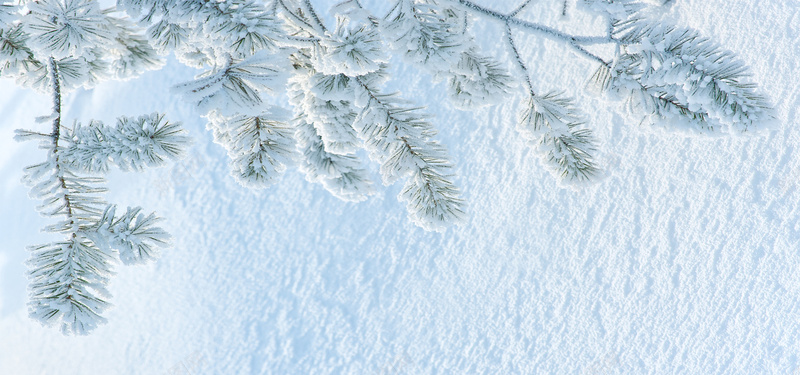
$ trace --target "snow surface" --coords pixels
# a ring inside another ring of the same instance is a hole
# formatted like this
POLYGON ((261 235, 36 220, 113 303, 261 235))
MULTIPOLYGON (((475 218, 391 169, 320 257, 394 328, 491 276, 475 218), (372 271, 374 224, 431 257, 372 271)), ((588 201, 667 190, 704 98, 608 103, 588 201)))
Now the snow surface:
MULTIPOLYGON (((609 102, 583 90, 594 65, 548 39, 519 35, 521 50, 536 73, 533 84, 542 90, 564 88, 579 99, 601 144, 609 177, 592 187, 576 191, 561 189, 515 132, 515 122, 523 97, 475 112, 455 111, 441 85, 430 87, 431 77, 395 60, 392 87, 428 106, 455 163, 471 212, 463 226, 432 234, 411 225, 397 196, 401 186, 380 187, 376 196, 363 203, 341 202, 293 169, 275 187, 256 192, 239 186, 229 175, 225 150, 213 143, 196 111, 168 92, 172 85, 189 80, 194 72, 171 60, 164 69, 126 83, 110 82, 66 98, 68 118, 112 120, 117 116, 165 111, 170 120, 182 121, 196 139, 189 158, 173 166, 138 174, 112 173, 109 201, 122 205, 141 205, 162 215, 176 245, 152 265, 119 268, 110 286, 115 306, 107 315, 109 322, 86 337, 65 337, 26 318, 25 246, 50 240, 20 179, 22 166, 44 158, 34 145, 12 142, 13 129, 32 125, 34 117, 48 113, 49 99, 0 80, 0 200, 0 229, 5 244, 0 250, 0 374, 283 374, 642 373, 731 374, 796 373, 800 367, 800 157, 797 153, 800 89, 800 4, 783 0, 675 0, 665 12, 680 25, 696 28, 738 54, 751 67, 754 79, 775 104, 778 126, 756 136, 700 137, 639 126, 640 116, 626 114, 621 103, 609 102)), ((586 34, 599 21, 573 12, 561 20, 559 2, 538 2, 527 17, 586 34)), ((479 43, 500 53, 498 24, 480 21, 479 43)), ((484 0, 479 3, 510 10, 516 3, 484 0)), ((383 0, 363 1, 371 9, 387 8, 383 0)))

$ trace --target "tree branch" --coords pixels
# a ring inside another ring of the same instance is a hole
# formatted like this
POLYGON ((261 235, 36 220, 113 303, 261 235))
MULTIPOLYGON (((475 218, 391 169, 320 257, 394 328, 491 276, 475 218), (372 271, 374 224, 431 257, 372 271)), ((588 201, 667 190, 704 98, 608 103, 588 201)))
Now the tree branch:
POLYGON ((547 26, 519 19, 510 14, 504 14, 478 5, 469 0, 453 0, 485 16, 491 17, 552 38, 559 41, 579 43, 585 45, 612 43, 617 43, 615 39, 604 36, 574 36, 557 30, 547 26))
POLYGON ((58 68, 54 58, 50 56, 48 63, 50 70, 52 90, 53 90, 53 127, 51 135, 54 137, 54 145, 57 146, 58 139, 60 135, 61 113, 61 93, 58 68))
MULTIPOLYGON (((61 91, 58 67, 53 57, 50 57, 48 62, 53 93, 53 129, 51 134, 53 145, 53 152, 55 156, 55 161, 56 175, 62 188, 66 190, 67 188, 62 169, 59 160, 58 150, 59 146, 58 143, 60 138, 61 118, 61 91)), ((67 218, 70 224, 74 224, 72 204, 69 195, 65 193, 63 197, 65 204, 67 218)), ((73 232, 71 237, 75 237, 76 234, 73 232)))
POLYGON ((533 0, 526 0, 525 2, 520 5, 513 11, 508 15, 511 17, 516 17, 516 15, 523 11, 527 6, 531 4, 533 0))
POLYGON ((509 14, 504 14, 478 5, 469 0, 452 0, 482 15, 502 21, 508 25, 514 25, 526 30, 536 33, 556 41, 565 43, 583 55, 587 57, 603 64, 608 65, 603 59, 587 51, 582 45, 589 45, 613 43, 620 43, 615 39, 609 35, 603 36, 573 36, 544 25, 522 20, 514 17, 515 13, 509 14))
POLYGON ((519 68, 525 77, 525 82, 531 96, 535 96, 535 95, 529 73, 514 42, 513 38, 511 34, 511 30, 510 25, 506 22, 506 41, 514 56, 516 64, 519 68))
MULTIPOLYGON (((53 93, 53 127, 52 134, 54 161, 55 175, 58 179, 59 185, 64 191, 62 198, 64 201, 65 214, 68 222, 71 227, 76 224, 73 207, 64 176, 64 172, 59 160, 59 145, 62 109, 61 96, 61 87, 59 79, 59 70, 54 58, 50 57, 48 63, 49 67, 53 93)), ((70 249, 72 250, 76 246, 77 234, 73 229, 69 236, 70 249)), ((67 286, 67 290, 75 289, 73 284, 75 277, 73 272, 72 279, 67 286)), ((73 296, 68 291, 66 300, 74 300, 73 296)), ((73 261, 74 255, 70 250, 70 261, 73 261)))

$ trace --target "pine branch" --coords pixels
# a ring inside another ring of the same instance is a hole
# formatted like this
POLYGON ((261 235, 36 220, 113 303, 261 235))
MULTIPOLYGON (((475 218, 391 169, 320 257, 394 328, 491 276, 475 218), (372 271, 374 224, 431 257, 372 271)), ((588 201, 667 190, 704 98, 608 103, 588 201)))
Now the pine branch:
POLYGON ((468 18, 466 13, 432 3, 416 3, 410 0, 399 0, 380 25, 380 29, 396 50, 405 55, 412 63, 429 71, 436 77, 447 80, 450 100, 460 108, 472 108, 494 104, 504 98, 510 91, 513 81, 502 65, 491 58, 480 54, 472 36, 469 32, 468 18))
POLYGON ((319 48, 313 61, 316 70, 327 75, 343 74, 349 76, 360 76, 378 71, 386 61, 382 48, 382 41, 378 32, 375 27, 362 25, 352 29, 348 28, 345 23, 340 23, 334 34, 322 39, 319 44, 319 48))
POLYGON ((111 10, 100 10, 94 2, 83 0, 74 0, 63 2, 56 0, 33 2, 30 11, 15 21, 7 31, 0 28, 0 70, 4 75, 16 78, 21 85, 32 87, 43 92, 48 92, 50 87, 49 78, 46 66, 49 58, 54 57, 58 66, 62 90, 67 91, 80 86, 90 87, 111 75, 119 79, 129 78, 146 70, 160 67, 162 62, 130 22, 113 16, 111 10))
MULTIPOLYGON (((626 29, 626 22, 637 18, 643 5, 633 0, 586 0, 577 3, 585 10, 603 15, 608 23, 601 36, 575 35, 517 17, 534 2, 523 0, 507 15, 467 0, 397 0, 384 18, 375 18, 356 0, 342 1, 333 8, 338 20, 334 31, 327 29, 309 0, 277 0, 268 6, 247 0, 212 2, 193 0, 177 3, 161 0, 120 0, 141 11, 143 24, 163 23, 158 31, 174 25, 182 29, 173 43, 155 34, 165 47, 174 48, 179 59, 192 66, 212 67, 205 75, 178 88, 205 113, 213 112, 225 120, 263 117, 264 94, 279 92, 283 84, 270 69, 288 70, 288 62, 294 68, 289 88, 290 102, 295 108, 294 134, 305 158, 301 164, 309 180, 333 184, 330 190, 346 199, 363 199, 363 176, 354 154, 363 145, 380 164, 384 183, 407 179, 401 198, 406 201, 413 220, 429 229, 464 215, 459 193, 451 181, 451 165, 443 148, 434 139, 435 131, 422 111, 376 89, 386 75, 382 38, 407 59, 447 82, 451 99, 460 107, 476 107, 499 99, 510 91, 513 81, 502 63, 481 54, 470 33, 471 15, 505 23, 507 47, 530 99, 519 125, 522 135, 537 147, 547 167, 566 182, 581 183, 599 173, 593 158, 595 140, 572 101, 560 94, 536 95, 528 66, 517 47, 511 30, 548 38, 599 64, 595 77, 606 91, 630 91, 630 104, 661 117, 678 116, 714 130, 727 122, 746 129, 768 105, 739 75, 743 73, 735 63, 710 74, 696 65, 702 60, 727 59, 727 55, 687 47, 701 40, 688 38, 678 50, 665 53, 651 51, 646 40, 672 39, 670 32, 626 29), (246 75, 232 74, 232 69, 256 56, 273 61, 246 75), (672 64, 679 55, 688 59, 679 63, 687 75, 676 78, 650 68, 672 64), (615 48, 614 60, 588 49, 600 44, 615 48), (698 92, 711 98, 697 101, 698 92), (716 76, 706 80, 702 74, 716 76)), ((216 138, 231 150, 260 148, 236 146, 234 131, 226 126, 212 126, 216 138)), ((259 168, 257 180, 266 181, 282 172, 283 162, 272 163, 267 157, 269 168, 259 168)), ((232 160, 248 168, 255 165, 251 159, 238 159, 253 152, 232 152, 232 160)), ((247 125, 247 145, 258 145, 255 128, 247 125)))
POLYGON ((139 171, 147 167, 154 167, 163 165, 167 159, 175 160, 182 157, 183 150, 190 141, 179 123, 171 123, 165 120, 163 115, 156 113, 135 118, 125 116, 118 118, 116 127, 105 126, 100 121, 92 121, 86 126, 77 125, 63 138, 68 145, 61 149, 63 163, 86 172, 94 173, 107 171, 110 163, 125 171, 130 169, 139 171))
POLYGON ((355 123, 355 127, 370 152, 371 157, 381 164, 381 174, 385 184, 389 184, 401 178, 407 179, 399 198, 406 202, 410 220, 427 230, 443 230, 451 224, 461 222, 465 215, 465 206, 459 190, 451 180, 453 176, 452 169, 446 150, 439 143, 432 139, 437 133, 423 114, 418 113, 418 108, 405 107, 394 95, 382 95, 358 77, 359 88, 370 98, 355 123))
POLYGON ((542 96, 531 95, 518 127, 522 136, 528 141, 537 146, 542 157, 549 169, 563 181, 572 184, 581 184, 592 180, 599 172, 592 154, 596 151, 595 140, 590 130, 583 127, 583 122, 578 118, 572 101, 560 94, 548 93, 542 96))
POLYGON ((374 193, 373 185, 355 152, 362 146, 353 125, 357 115, 352 101, 355 96, 353 88, 354 79, 343 74, 325 75, 315 71, 309 59, 298 54, 298 68, 289 85, 290 101, 295 109, 295 136, 303 157, 300 167, 310 182, 319 182, 331 193, 341 199, 349 201, 362 201, 374 193))
POLYGON ((449 97, 456 106, 463 109, 472 109, 495 104, 507 97, 515 83, 513 79, 499 63, 488 57, 482 56, 474 48, 461 53, 461 60, 450 69, 447 75, 449 90, 449 97))
POLYGON ((188 43, 189 37, 187 29, 186 29, 175 23, 171 23, 165 19, 162 20, 148 28, 147 33, 148 40, 152 41, 153 44, 159 53, 165 54, 172 50, 176 50, 188 43))
POLYGON ((292 165, 297 157, 294 136, 294 130, 284 123, 285 115, 276 114, 277 109, 265 112, 258 116, 239 115, 231 117, 225 117, 213 113, 210 117, 209 126, 215 129, 215 141, 225 147, 231 160, 232 174, 241 184, 249 187, 262 188, 276 183, 278 178, 286 170, 287 166, 292 165))
POLYGON ((108 254, 117 249, 121 262, 126 265, 141 264, 157 259, 159 255, 159 247, 167 247, 170 243, 171 236, 160 227, 154 225, 161 220, 152 213, 146 216, 141 213, 141 207, 128 208, 125 214, 115 218, 116 205, 108 205, 95 227, 84 234, 100 249, 108 254))
POLYGON ((433 69, 437 67, 447 67, 458 63, 461 53, 469 48, 462 32, 451 21, 458 16, 450 9, 443 8, 433 4, 416 3, 411 0, 399 0, 394 8, 385 16, 381 26, 381 32, 394 48, 404 55, 408 60, 415 64, 433 69))
POLYGON ((36 119, 38 123, 51 122, 52 130, 48 134, 30 130, 17 130, 16 140, 37 140, 48 154, 45 161, 25 168, 24 182, 31 188, 30 197, 42 201, 38 208, 42 215, 56 219, 43 230, 65 236, 62 241, 29 247, 29 315, 46 325, 60 324, 63 333, 86 334, 106 321, 102 314, 109 307, 107 286, 117 255, 125 264, 143 262, 156 256, 158 247, 167 246, 168 235, 155 225, 158 219, 152 214, 144 217, 136 207, 117 219, 113 217, 114 206, 108 205, 102 198, 104 178, 82 173, 105 172, 110 164, 133 169, 162 164, 165 158, 174 158, 181 154, 187 140, 179 126, 165 122, 161 115, 143 116, 137 119, 121 117, 116 128, 105 127, 98 122, 90 122, 89 126, 66 129, 62 123, 62 94, 71 88, 91 85, 110 75, 112 61, 121 62, 115 69, 121 78, 154 67, 153 52, 131 24, 112 16, 110 10, 101 11, 95 2, 83 0, 43 0, 26 4, 29 12, 9 22, 4 14, 0 18, 0 71, 21 83, 49 93, 53 101, 52 114, 36 119), (118 61, 110 57, 120 54, 118 61))
POLYGON ((177 2, 156 0, 150 1, 124 0, 119 5, 130 13, 140 16, 140 24, 151 24, 147 33, 155 42, 156 47, 163 55, 173 50, 181 60, 196 67, 211 65, 230 56, 237 60, 244 59, 263 50, 277 52, 285 42, 281 31, 277 26, 278 22, 273 11, 254 1, 242 0, 223 2, 210 2, 202 0, 192 0, 177 2), (154 23, 154 19, 160 20, 154 23))
POLYGON ((87 239, 77 234, 68 241, 29 247, 31 258, 29 264, 32 268, 29 274, 30 286, 29 316, 45 324, 62 323, 61 329, 64 334, 86 334, 107 320, 100 315, 111 305, 102 297, 109 295, 103 286, 107 284, 110 274, 107 257, 96 249, 87 239), (58 282, 54 280, 69 280, 66 282, 58 282))
POLYGON ((293 97, 292 104, 297 108, 296 112, 303 115, 314 126, 324 145, 326 152, 344 155, 355 153, 361 146, 353 124, 357 114, 352 102, 354 95, 351 78, 343 74, 329 75, 319 74, 310 69, 308 73, 297 73, 293 79, 293 97))
POLYGON ((520 55, 512 35, 510 25, 506 23, 506 42, 522 75, 526 78, 530 98, 518 125, 518 129, 523 137, 530 143, 536 146, 546 165, 555 175, 565 182, 573 184, 581 184, 592 180, 599 172, 592 155, 596 150, 594 137, 591 130, 584 128, 577 110, 571 100, 564 97, 560 94, 550 93, 540 96, 535 93, 528 70, 520 55))
POLYGON ((143 116, 132 135, 126 118, 121 119, 115 133, 99 125, 93 126, 94 135, 98 136, 96 144, 87 141, 88 137, 80 131, 63 136, 61 121, 61 91, 59 67, 54 57, 49 59, 50 83, 52 83, 53 113, 42 120, 52 118, 52 131, 49 135, 30 131, 17 131, 18 140, 34 139, 50 141, 43 146, 48 152, 48 160, 25 168, 25 181, 31 188, 31 197, 43 201, 38 210, 46 216, 60 219, 45 227, 45 231, 62 234, 66 237, 64 241, 29 247, 31 254, 29 261, 30 294, 29 315, 46 325, 60 323, 64 334, 86 334, 107 320, 101 316, 110 305, 106 299, 111 296, 105 288, 112 274, 113 250, 118 250, 120 259, 126 264, 141 263, 157 256, 156 246, 167 246, 168 235, 161 229, 153 225, 158 220, 152 213, 148 216, 139 215, 140 209, 132 209, 116 220, 113 216, 114 206, 110 206, 99 196, 107 190, 100 186, 105 180, 98 177, 79 176, 70 167, 81 167, 88 170, 105 171, 107 162, 112 161, 123 167, 129 163, 133 168, 160 163, 162 155, 174 157, 180 154, 185 138, 177 127, 162 123, 160 116, 143 116), (141 147, 143 139, 150 142, 143 151, 131 152, 132 148, 141 147), (102 149, 80 149, 76 146, 88 144, 102 149), (84 164, 77 163, 76 155, 84 158, 84 164), (59 145, 61 141, 69 142, 70 146, 59 145))
POLYGON ((338 198, 343 200, 357 202, 366 200, 368 196, 373 195, 375 191, 367 172, 363 167, 361 161, 354 155, 331 153, 327 151, 321 138, 313 124, 309 123, 302 115, 294 119, 297 132, 295 136, 304 159, 299 168, 305 173, 307 181, 321 183, 325 189, 338 198))
POLYGON ((196 104, 199 110, 203 113, 218 111, 227 116, 239 114, 258 114, 263 101, 259 92, 272 93, 282 86, 286 78, 286 62, 282 61, 265 51, 235 63, 231 56, 221 69, 209 71, 196 80, 174 86, 172 91, 185 96, 187 100, 196 104))
POLYGON ((87 0, 40 0, 28 4, 29 13, 23 25, 31 37, 30 42, 31 47, 41 51, 43 55, 50 56, 58 59, 70 56, 81 56, 86 50, 107 44, 114 39, 114 32, 96 2, 87 0))
MULTIPOLYGON (((352 77, 347 80, 355 91, 355 105, 364 107, 355 122, 354 127, 370 152, 371 157, 381 164, 381 173, 385 184, 389 184, 401 178, 407 179, 399 198, 406 202, 410 220, 427 230, 443 230, 451 224, 460 222, 464 217, 464 203, 460 196, 460 190, 449 180, 453 177, 446 150, 431 138, 437 134, 432 126, 416 108, 402 107, 394 95, 382 95, 372 86, 380 80, 381 75, 379 70, 374 74, 352 77)), ((338 86, 337 82, 343 82, 344 78, 331 80, 331 86, 338 86)), ((318 25, 318 29, 324 29, 323 25, 318 25)))
POLYGON ((25 65, 33 63, 33 52, 26 46, 25 41, 26 37, 23 32, 21 26, 12 26, 8 29, 4 29, 0 28, 0 73, 13 76, 19 73, 21 68, 25 72, 25 65))
POLYGON ((130 79, 139 75, 148 70, 158 69, 164 65, 165 61, 157 56, 156 52, 151 46, 145 36, 140 34, 133 24, 129 21, 124 19, 109 17, 109 19, 116 30, 116 41, 119 46, 113 50, 115 57, 113 60, 111 68, 116 79, 130 79))
POLYGON ((214 21, 207 34, 218 35, 225 40, 225 45, 229 46, 235 57, 242 58, 253 55, 262 50, 277 51, 280 38, 281 30, 276 27, 277 21, 270 13, 261 7, 251 2, 245 2, 234 8, 220 9, 220 14, 225 16, 210 18, 214 21))
MULTIPOLYGON (((381 164, 381 173, 385 184, 389 184, 401 178, 407 178, 406 185, 398 198, 406 202, 410 219, 427 230, 441 230, 464 219, 464 203, 456 186, 451 182, 452 174, 446 151, 440 144, 431 138, 437 134, 424 115, 418 113, 418 109, 405 107, 392 95, 383 95, 373 88, 381 79, 382 74, 369 74, 364 76, 329 80, 328 87, 339 87, 354 84, 356 106, 364 107, 353 125, 373 158, 381 164)), ((437 13, 415 10, 410 3, 401 1, 392 12, 398 11, 399 17, 405 12, 410 13, 420 11, 416 15, 424 18, 429 17, 427 26, 422 22, 417 23, 428 28, 419 34, 424 46, 429 40, 441 47, 448 32, 434 21, 437 13)), ((402 29, 401 18, 396 18, 396 31, 402 29)))
POLYGON ((637 18, 615 23, 615 33, 625 46, 613 66, 601 66, 592 78, 603 91, 628 92, 630 106, 663 120, 680 118, 696 130, 706 131, 723 130, 743 132, 770 118, 771 107, 766 98, 756 92, 756 86, 748 82, 749 74, 745 65, 729 52, 692 30, 651 24, 642 19, 637 18))
POLYGON ((99 251, 84 237, 83 232, 91 227, 103 202, 94 195, 103 190, 93 187, 100 179, 80 177, 66 170, 60 161, 59 146, 61 123, 61 96, 58 68, 53 57, 49 61, 53 95, 53 128, 48 162, 26 168, 26 181, 31 187, 32 196, 42 199, 44 203, 38 208, 44 215, 64 218, 57 223, 47 227, 48 231, 65 234, 67 239, 62 242, 30 247, 31 255, 29 262, 30 294, 29 315, 45 324, 62 322, 62 331, 66 334, 70 333, 85 334, 105 320, 99 315, 110 305, 102 298, 108 294, 104 287, 111 273, 108 255, 99 251))

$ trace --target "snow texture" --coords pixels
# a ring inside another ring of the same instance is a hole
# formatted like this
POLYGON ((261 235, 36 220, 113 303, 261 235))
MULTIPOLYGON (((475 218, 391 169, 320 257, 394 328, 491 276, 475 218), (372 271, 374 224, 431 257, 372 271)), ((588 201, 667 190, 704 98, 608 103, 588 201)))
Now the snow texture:
MULTIPOLYGON (((452 107, 443 84, 431 85, 432 76, 394 60, 388 85, 429 109, 443 145, 447 147, 471 209, 464 224, 441 233, 425 232, 406 220, 404 206, 395 199, 401 186, 384 187, 363 203, 343 202, 295 171, 288 171, 281 182, 265 190, 248 190, 230 178, 226 150, 213 142, 201 113, 169 93, 171 85, 192 80, 194 73, 171 58, 162 71, 144 73, 137 81, 102 83, 92 90, 78 89, 65 98, 66 118, 95 118, 112 125, 117 115, 133 116, 158 111, 183 124, 197 140, 184 162, 135 176, 112 173, 109 200, 128 207, 143 202, 166 219, 160 225, 173 235, 173 248, 162 251, 160 260, 136 267, 120 267, 109 287, 115 305, 104 316, 109 320, 87 337, 66 337, 29 319, 26 312, 25 246, 51 239, 38 231, 45 224, 21 183, 22 167, 41 157, 41 150, 12 141, 14 128, 33 126, 34 117, 50 113, 50 99, 17 87, 11 79, 0 80, 0 200, 0 230, 5 240, 0 253, 0 374, 429 374, 472 373, 500 374, 581 373, 792 374, 800 369, 800 159, 798 155, 800 112, 800 4, 782 0, 683 0, 671 2, 666 16, 680 25, 696 28, 739 56, 774 103, 777 126, 758 135, 714 137, 671 132, 641 125, 641 115, 629 114, 623 105, 583 90, 596 65, 551 40, 528 35, 518 44, 543 92, 561 89, 588 108, 586 122, 594 130, 608 178, 579 191, 560 189, 519 136, 516 117, 529 98, 514 94, 496 106, 465 113, 452 107)), ((561 17, 561 2, 535 2, 541 11, 525 13, 525 17, 584 34, 603 27, 603 19, 568 7, 568 17, 561 17)), ((504 27, 493 22, 477 21, 477 44, 495 49, 504 27)), ((479 3, 511 12, 517 3, 484 0, 479 3)), ((366 8, 389 10, 383 0, 362 1, 366 8)), ((320 10, 334 4, 312 1, 320 10)))

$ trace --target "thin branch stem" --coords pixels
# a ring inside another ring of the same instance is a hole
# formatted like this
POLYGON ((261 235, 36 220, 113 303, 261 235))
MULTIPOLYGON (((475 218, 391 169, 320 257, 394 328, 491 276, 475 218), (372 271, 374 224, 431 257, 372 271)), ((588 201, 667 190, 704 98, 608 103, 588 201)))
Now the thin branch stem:
POLYGON ((48 63, 50 70, 50 75, 53 93, 53 127, 51 135, 54 139, 54 145, 57 147, 58 140, 60 135, 61 119, 61 91, 59 77, 58 67, 53 57, 50 57, 48 63))
POLYGON ((35 136, 47 138, 51 138, 52 137, 52 133, 46 133, 48 134, 27 130, 19 129, 15 131, 18 136, 35 136))
POLYGON ((525 78, 525 82, 529 92, 531 96, 535 96, 529 72, 523 61, 518 49, 515 44, 511 32, 510 24, 506 23, 506 43, 508 43, 510 49, 513 53, 516 64, 521 71, 525 78))
POLYGON ((573 42, 585 45, 613 43, 617 41, 606 36, 576 36, 568 34, 547 26, 519 19, 511 15, 498 12, 478 5, 469 0, 456 0, 461 4, 483 15, 498 19, 502 21, 552 38, 558 40, 566 42, 573 42))
POLYGON ((534 1, 532 0, 526 0, 525 2, 520 5, 513 11, 508 15, 511 17, 515 17, 521 12, 529 5, 534 1))
POLYGON ((573 42, 572 42, 568 44, 578 52, 589 58, 598 62, 606 66, 610 66, 610 63, 604 60, 598 56, 590 52, 583 47, 577 43, 573 42))
POLYGON ((565 43, 583 55, 589 58, 602 63, 608 65, 603 59, 586 50, 582 45, 588 45, 614 43, 619 43, 613 37, 607 36, 574 36, 557 30, 547 26, 519 19, 510 14, 505 14, 480 6, 469 0, 457 0, 460 4, 469 8, 480 14, 502 21, 508 25, 514 25, 526 30, 542 35, 553 40, 565 43))
MULTIPOLYGON (((72 203, 69 194, 66 193, 67 188, 64 176, 64 172, 59 161, 59 146, 58 144, 60 137, 62 107, 61 98, 61 87, 59 77, 59 70, 54 58, 50 57, 48 62, 53 93, 53 129, 51 134, 53 145, 53 152, 55 156, 55 161, 56 175, 59 181, 60 185, 65 191, 63 198, 65 202, 66 215, 71 225, 74 224, 74 219, 72 203)), ((73 231, 72 235, 73 239, 76 235, 73 231)))
POLYGON ((288 36, 284 36, 284 38, 288 41, 295 42, 303 44, 308 44, 310 45, 314 43, 319 42, 319 38, 311 37, 304 37, 288 36))

